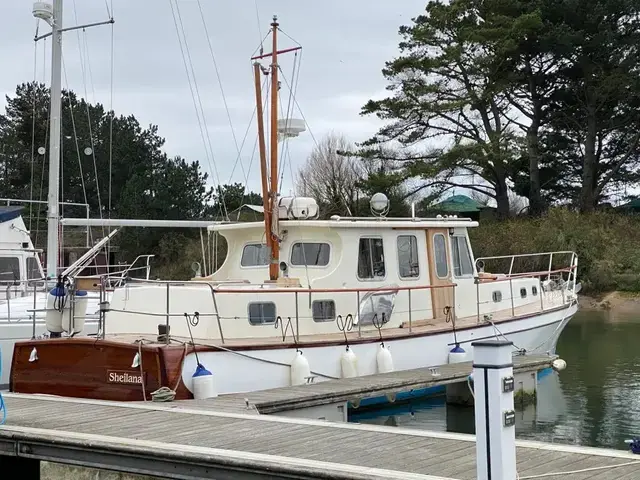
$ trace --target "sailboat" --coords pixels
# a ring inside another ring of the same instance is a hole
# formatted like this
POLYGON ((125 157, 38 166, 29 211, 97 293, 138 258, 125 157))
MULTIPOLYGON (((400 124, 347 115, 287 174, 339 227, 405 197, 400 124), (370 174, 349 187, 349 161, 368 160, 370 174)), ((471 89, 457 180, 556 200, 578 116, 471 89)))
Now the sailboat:
MULTIPOLYGON (((70 335, 17 342, 12 355, 10 391, 121 401, 153 400, 156 394, 169 390, 175 399, 208 398, 217 395, 304 384, 471 360, 473 341, 492 338, 511 339, 515 353, 554 352, 559 335, 577 310, 577 255, 573 252, 546 252, 538 254, 475 258, 467 233, 479 223, 454 216, 389 218, 389 199, 379 192, 370 199, 371 217, 334 217, 319 220, 319 206, 314 198, 278 195, 278 136, 296 136, 305 129, 301 123, 278 118, 278 57, 292 49, 278 50, 278 22, 275 16, 271 24, 272 52, 254 57, 254 69, 264 222, 208 222, 208 231, 225 238, 228 252, 221 266, 209 276, 196 276, 188 281, 130 280, 114 288, 100 306, 100 334, 96 337, 70 335), (267 151, 262 105, 261 75, 268 75, 271 81, 269 147, 267 151), (493 269, 491 265, 506 265, 504 272, 493 269), (528 271, 517 266, 532 265, 528 271), (259 63, 266 57, 269 66, 259 63)), ((72 278, 64 289, 65 307, 47 311, 53 326, 71 322, 78 289, 72 278)), ((106 298, 105 282, 95 282, 101 298, 106 298)), ((105 225, 126 225, 133 221, 110 219, 105 225)))

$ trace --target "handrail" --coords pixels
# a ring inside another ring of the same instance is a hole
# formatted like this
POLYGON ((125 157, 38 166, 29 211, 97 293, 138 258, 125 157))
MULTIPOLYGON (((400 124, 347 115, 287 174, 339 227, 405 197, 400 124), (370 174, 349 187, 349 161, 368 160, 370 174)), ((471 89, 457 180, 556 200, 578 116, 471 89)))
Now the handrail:
MULTIPOLYGON (((458 286, 455 282, 448 284, 437 285, 399 286, 376 287, 362 288, 299 288, 295 287, 287 288, 264 288, 264 284, 249 284, 258 287, 253 289, 213 289, 218 293, 250 293, 254 294, 258 291, 263 291, 266 293, 352 293, 361 292, 380 292, 433 289, 454 287, 458 286)), ((190 284, 208 284, 212 289, 217 282, 195 281, 181 281, 148 280, 134 279, 129 280, 135 283, 148 283, 164 285, 168 283, 177 286, 182 286, 190 284)))
POLYGON ((479 257, 476 259, 476 263, 481 260, 493 260, 504 259, 517 258, 530 257, 551 255, 570 254, 576 255, 575 251, 553 251, 549 252, 540 252, 528 254, 521 254, 505 255, 497 256, 479 257))
MULTIPOLYGON (((453 288, 452 302, 455 302, 455 288, 457 284, 394 286, 359 288, 340 288, 332 289, 328 288, 318 289, 296 288, 283 288, 263 289, 259 288, 249 289, 219 289, 217 282, 150 280, 130 278, 131 283, 152 284, 166 287, 166 307, 164 312, 131 312, 116 310, 117 312, 156 316, 165 318, 165 330, 169 332, 171 319, 184 317, 184 313, 170 313, 170 287, 198 284, 199 286, 204 284, 210 291, 214 309, 214 313, 199 313, 198 317, 215 316, 221 343, 226 343, 222 325, 222 318, 219 311, 216 297, 217 293, 251 293, 255 295, 259 290, 265 293, 283 293, 294 294, 296 299, 295 318, 295 338, 298 339, 300 335, 299 326, 299 320, 306 317, 300 315, 299 309, 298 294, 303 293, 311 295, 315 293, 356 293, 358 300, 358 317, 361 313, 362 306, 359 294, 368 292, 373 293, 396 293, 400 291, 408 291, 409 310, 408 321, 409 332, 412 332, 411 295, 411 290, 425 290, 447 288, 453 288)), ((101 280, 101 295, 106 291, 105 283, 101 280)), ((105 339, 106 325, 103 325, 101 338, 105 339)), ((362 322, 358 321, 358 336, 361 336, 361 328, 362 322)), ((456 308, 455 304, 451 306, 455 316, 456 308)), ((106 275, 100 277, 105 280, 106 275)), ((108 306, 106 310, 111 310, 108 306)))
POLYGON ((533 278, 539 276, 560 273, 568 273, 572 271, 578 267, 575 266, 559 269, 520 273, 504 274, 498 273, 500 274, 486 273, 487 277, 482 277, 478 276, 473 278, 480 280, 485 280, 498 282, 503 281, 507 281, 508 279, 519 278, 533 278), (491 276, 496 277, 491 279, 491 276), (503 276, 504 278, 500 278, 503 276))

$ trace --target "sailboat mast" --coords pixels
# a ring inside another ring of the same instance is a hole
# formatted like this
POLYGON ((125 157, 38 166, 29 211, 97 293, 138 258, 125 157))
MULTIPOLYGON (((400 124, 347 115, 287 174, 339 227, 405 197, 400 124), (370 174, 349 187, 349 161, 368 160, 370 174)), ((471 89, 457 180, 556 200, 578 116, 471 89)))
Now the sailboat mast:
POLYGON ((258 132, 261 178, 262 184, 263 210, 265 227, 266 241, 267 248, 271 249, 270 220, 270 201, 268 183, 267 177, 268 173, 268 169, 266 155, 266 143, 265 139, 262 96, 260 76, 261 70, 259 62, 255 61, 253 65, 254 67, 254 73, 256 100, 258 132))
POLYGON ((59 198, 61 123, 61 76, 62 42, 63 0, 53 0, 52 39, 52 54, 49 126, 50 124, 49 168, 47 228, 47 276, 52 279, 57 276, 59 242, 59 224, 60 220, 59 209, 59 198))
POLYGON ((277 36, 278 26, 277 17, 274 15, 272 25, 272 53, 271 74, 272 78, 271 89, 271 122, 270 141, 271 145, 270 154, 271 169, 270 188, 271 231, 267 232, 271 237, 271 261, 269 267, 270 280, 277 280, 279 271, 278 212, 277 200, 278 184, 278 127, 277 123, 278 119, 278 95, 279 91, 277 53, 277 36))

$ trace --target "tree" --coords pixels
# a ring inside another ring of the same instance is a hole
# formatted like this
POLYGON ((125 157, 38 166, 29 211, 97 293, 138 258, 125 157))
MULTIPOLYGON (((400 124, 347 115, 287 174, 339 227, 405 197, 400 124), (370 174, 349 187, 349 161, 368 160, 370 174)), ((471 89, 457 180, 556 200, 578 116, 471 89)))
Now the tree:
POLYGON ((638 118, 638 34, 640 4, 625 0, 606 1, 602 0, 490 0, 475 2, 484 19, 476 35, 493 51, 493 64, 503 72, 504 90, 516 116, 510 113, 510 119, 525 133, 522 156, 518 162, 514 179, 516 190, 529 197, 531 213, 540 213, 549 201, 573 201, 583 211, 592 210, 613 186, 627 182, 635 183, 639 179, 636 165, 638 118))
MULTIPOLYGON (((207 185, 208 175, 202 171, 198 162, 189 162, 180 157, 170 158, 161 150, 165 140, 159 136, 157 126, 142 127, 134 116, 117 116, 112 112, 108 112, 99 104, 91 105, 71 91, 64 91, 62 100, 61 201, 87 203, 93 218, 107 217, 159 219, 194 219, 210 216, 213 191, 207 185)), ((48 174, 48 128, 49 92, 42 83, 19 84, 14 96, 6 98, 7 105, 5 114, 0 116, 0 154, 0 195, 23 199, 46 199, 48 174), (39 146, 45 149, 44 156, 37 153, 39 146)), ((168 234, 167 230, 152 229, 140 230, 119 233, 118 241, 126 255, 131 258, 140 253, 149 253, 157 249, 162 236, 168 234)), ((64 207, 62 215, 75 217, 86 215, 83 208, 64 207)), ((46 210, 43 206, 38 215, 46 210)))
POLYGON ((244 205, 263 205, 263 200, 261 195, 252 191, 247 192, 246 187, 239 183, 219 185, 217 185, 213 199, 213 211, 216 216, 221 216, 225 217, 233 212, 237 212, 244 205))
POLYGON ((640 4, 627 0, 563 0, 552 12, 562 20, 566 32, 567 44, 564 54, 569 61, 558 69, 563 85, 554 92, 550 112, 554 135, 550 137, 550 145, 564 162, 576 166, 573 170, 580 180, 580 191, 576 202, 582 212, 592 211, 604 197, 612 186, 621 181, 635 183, 640 179, 640 171, 638 163, 640 132, 640 53, 638 46, 640 39, 640 4))
POLYGON ((330 133, 321 140, 314 148, 303 166, 299 169, 296 181, 296 189, 301 195, 313 197, 319 203, 323 216, 340 215, 357 215, 359 208, 359 199, 363 196, 358 186, 362 180, 365 172, 361 160, 350 153, 354 148, 343 135, 330 133))
POLYGON ((390 83, 388 88, 394 95, 379 101, 370 100, 363 108, 362 114, 376 114, 380 119, 393 121, 381 129, 375 137, 364 143, 365 148, 376 148, 388 142, 398 142, 403 148, 414 147, 402 160, 409 176, 418 176, 426 180, 423 187, 462 186, 490 196, 496 200, 499 216, 509 216, 508 182, 517 150, 516 137, 505 115, 508 102, 501 89, 503 72, 495 67, 489 50, 477 40, 476 30, 483 20, 474 6, 474 0, 454 0, 450 3, 432 2, 427 5, 427 13, 414 19, 412 25, 399 28, 404 41, 400 43, 401 56, 387 63, 382 73, 390 83), (442 147, 425 149, 424 143, 436 139, 441 142, 442 147), (462 183, 464 177, 471 178, 471 182, 462 183), (417 147, 422 147, 422 153, 416 153, 417 147))

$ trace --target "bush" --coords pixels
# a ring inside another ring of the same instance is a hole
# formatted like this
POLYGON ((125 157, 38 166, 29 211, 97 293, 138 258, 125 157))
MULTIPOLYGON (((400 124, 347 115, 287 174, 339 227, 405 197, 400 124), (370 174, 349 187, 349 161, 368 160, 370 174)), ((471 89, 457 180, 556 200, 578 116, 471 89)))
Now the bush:
MULTIPOLYGON (((597 212, 589 214, 582 214, 563 208, 554 208, 541 218, 516 218, 501 222, 494 221, 482 223, 479 228, 471 229, 470 234, 475 257, 568 250, 575 251, 579 256, 578 279, 583 285, 583 291, 591 293, 600 293, 615 290, 640 291, 640 243, 635 239, 640 239, 640 216, 619 214, 610 212, 597 212)), ((541 270, 546 270, 547 265, 541 270)))

